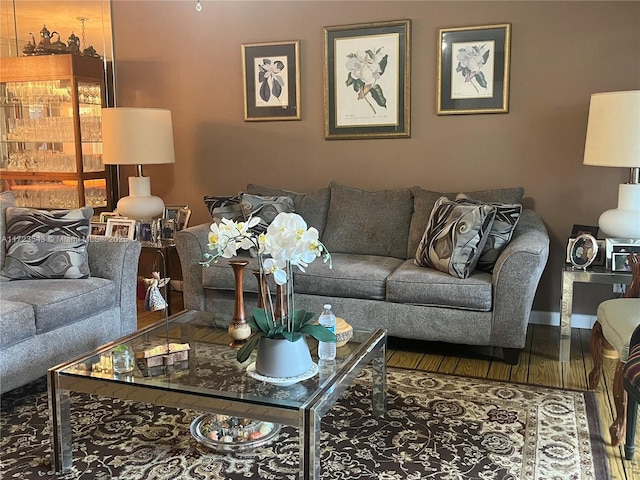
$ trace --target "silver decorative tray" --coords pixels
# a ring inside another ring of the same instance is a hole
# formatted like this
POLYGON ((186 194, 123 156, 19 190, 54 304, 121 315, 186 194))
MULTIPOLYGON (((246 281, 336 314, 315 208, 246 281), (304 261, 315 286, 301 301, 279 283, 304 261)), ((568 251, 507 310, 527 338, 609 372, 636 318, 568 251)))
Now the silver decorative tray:
POLYGON ((229 416, 222 414, 202 414, 191 422, 190 432, 196 441, 216 451, 225 453, 242 451, 259 447, 268 443, 276 438, 280 430, 281 425, 263 421, 229 416))

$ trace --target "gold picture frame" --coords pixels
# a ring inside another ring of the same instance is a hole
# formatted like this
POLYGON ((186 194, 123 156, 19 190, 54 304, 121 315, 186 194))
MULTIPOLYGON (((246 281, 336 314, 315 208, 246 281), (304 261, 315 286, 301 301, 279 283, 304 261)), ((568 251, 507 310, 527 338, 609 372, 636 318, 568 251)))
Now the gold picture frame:
POLYGON ((324 27, 324 97, 325 139, 410 138, 410 105, 411 41, 411 19, 381 22, 324 27))
POLYGON ((438 46, 437 115, 496 113, 508 113, 509 106, 510 55, 511 23, 502 24, 440 29, 438 46))
POLYGON ((300 99, 300 40, 294 41, 242 44, 242 60, 244 84, 244 121, 253 121, 301 120, 300 99))

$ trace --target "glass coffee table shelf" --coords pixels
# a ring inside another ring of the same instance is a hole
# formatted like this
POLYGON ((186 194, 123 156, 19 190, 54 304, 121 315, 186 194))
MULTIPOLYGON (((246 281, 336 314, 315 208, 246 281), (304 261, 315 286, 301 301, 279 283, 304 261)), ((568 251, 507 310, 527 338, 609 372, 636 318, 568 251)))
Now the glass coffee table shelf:
MULTIPOLYGON (((355 329, 349 344, 339 348, 333 371, 320 376, 316 374, 291 385, 285 386, 262 381, 247 374, 246 369, 255 359, 255 353, 244 363, 237 362, 235 349, 229 348, 227 330, 232 315, 215 315, 211 312, 183 311, 173 316, 97 349, 83 356, 50 369, 48 373, 50 415, 52 423, 52 464, 55 471, 67 471, 72 465, 71 392, 80 392, 210 413, 298 427, 300 434, 300 479, 320 479, 320 420, 366 366, 371 365, 373 415, 383 415, 386 410, 386 331, 381 329, 355 329), (137 354, 154 347, 168 343, 189 344, 188 359, 140 369, 140 361, 131 373, 115 374, 108 371, 108 358, 112 349, 123 344, 129 346, 137 354)), ((309 339, 312 350, 316 340, 309 339)))

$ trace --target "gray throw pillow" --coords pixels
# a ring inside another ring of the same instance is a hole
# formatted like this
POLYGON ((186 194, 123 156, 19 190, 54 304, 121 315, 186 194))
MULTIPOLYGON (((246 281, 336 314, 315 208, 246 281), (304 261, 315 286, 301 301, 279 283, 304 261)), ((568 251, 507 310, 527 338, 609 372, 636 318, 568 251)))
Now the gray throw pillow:
POLYGON ((318 231, 321 239, 325 229, 330 198, 330 192, 329 188, 324 188, 314 192, 304 193, 287 190, 265 187, 253 184, 247 184, 247 193, 264 196, 287 196, 293 199, 295 212, 302 216, 309 227, 315 227, 318 231))
POLYGON ((241 194, 234 196, 204 196, 204 202, 210 214, 212 219, 215 223, 219 223, 224 218, 235 221, 244 221, 244 216, 242 206, 241 194))
POLYGON ((6 233, 7 239, 4 265, 0 275, 2 281, 25 279, 75 279, 88 278, 90 274, 87 255, 87 242, 93 209, 88 207, 72 210, 60 210, 48 211, 19 207, 7 207, 6 212, 6 233))
POLYGON ((265 232, 278 214, 283 212, 288 213, 294 212, 294 202, 290 197, 284 196, 272 196, 266 197, 244 193, 241 197, 244 219, 246 221, 251 217, 259 217, 260 221, 257 225, 251 228, 252 232, 258 235, 265 232))
MULTIPOLYGON (((414 197, 414 206, 409 235, 407 258, 413 257, 420 242, 424 232, 435 203, 440 197, 445 196, 450 200, 454 200, 459 192, 443 193, 426 190, 420 187, 416 186, 411 189, 414 197)), ((522 187, 512 187, 469 192, 463 193, 470 198, 486 203, 495 202, 499 203, 512 204, 520 203, 524 190, 522 187)))
POLYGON ((327 222, 322 241, 330 252, 384 256, 406 259, 407 240, 413 207, 413 197, 409 189, 374 191, 367 191, 341 185, 334 181, 330 183, 331 196, 327 218, 327 222))
MULTIPOLYGON (((496 215, 491 227, 488 238, 482 250, 480 257, 477 262, 476 269, 485 272, 492 273, 495 264, 500 254, 509 242, 520 217, 522 210, 522 204, 508 204, 493 202, 489 203, 496 208, 496 215)), ((472 199, 463 194, 459 194, 456 198, 456 202, 461 204, 478 205, 483 203, 472 199)))
POLYGON ((435 204, 422 239, 416 253, 415 263, 419 266, 429 267, 460 278, 467 278, 474 269, 489 235, 490 229, 495 216, 496 208, 489 204, 471 205, 466 205, 451 201, 442 196, 435 204))

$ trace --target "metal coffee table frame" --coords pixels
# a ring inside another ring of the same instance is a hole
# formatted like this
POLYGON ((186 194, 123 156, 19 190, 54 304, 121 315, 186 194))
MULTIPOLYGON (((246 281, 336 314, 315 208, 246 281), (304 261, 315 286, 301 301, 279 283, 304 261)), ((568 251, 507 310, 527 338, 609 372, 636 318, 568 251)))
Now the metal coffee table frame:
MULTIPOLYGON (((361 337, 361 343, 350 343, 352 348, 346 357, 337 361, 335 371, 323 382, 316 378, 308 381, 312 387, 304 398, 296 402, 284 402, 251 394, 212 390, 140 376, 117 378, 113 375, 78 371, 75 367, 109 351, 116 345, 137 340, 164 327, 164 320, 104 346, 83 356, 49 369, 48 376, 48 393, 51 425, 52 467, 57 472, 68 470, 72 465, 72 449, 71 406, 70 395, 72 391, 206 412, 226 413, 230 415, 246 417, 299 427, 300 479, 315 480, 320 479, 320 431, 321 419, 365 367, 372 364, 372 402, 374 415, 383 415, 386 411, 386 352, 387 338, 386 331, 381 329, 366 331, 355 329, 354 339, 361 337)), ((180 328, 182 339, 195 342, 191 326, 206 327, 202 321, 205 312, 183 311, 171 317, 167 328, 180 328)), ((216 329, 225 328, 220 322, 216 329)))

